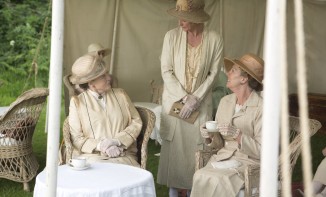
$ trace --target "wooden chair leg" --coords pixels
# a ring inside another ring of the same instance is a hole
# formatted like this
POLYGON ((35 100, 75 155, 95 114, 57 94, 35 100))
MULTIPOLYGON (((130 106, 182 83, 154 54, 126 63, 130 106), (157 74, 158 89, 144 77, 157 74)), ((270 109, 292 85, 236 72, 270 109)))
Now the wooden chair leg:
MULTIPOLYGON (((23 159, 21 159, 20 162, 20 171, 24 180, 28 179, 27 178, 27 174, 26 169, 23 162, 23 159)), ((30 188, 28 182, 23 182, 23 187, 24 191, 30 192, 30 188)))
POLYGON ((24 191, 30 192, 29 182, 28 184, 28 182, 24 182, 23 185, 24 191))

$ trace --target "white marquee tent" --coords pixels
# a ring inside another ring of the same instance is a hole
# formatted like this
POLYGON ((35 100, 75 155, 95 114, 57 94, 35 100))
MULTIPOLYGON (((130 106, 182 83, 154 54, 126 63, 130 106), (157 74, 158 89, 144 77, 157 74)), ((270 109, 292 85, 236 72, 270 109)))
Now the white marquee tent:
MULTIPOLYGON (((166 13, 166 10, 175 6, 175 0, 120 0, 120 5, 118 11, 115 46, 114 51, 114 61, 112 67, 113 74, 119 78, 119 86, 125 89, 134 101, 148 101, 150 98, 149 83, 151 79, 161 83, 160 66, 159 59, 164 35, 167 31, 177 26, 177 20, 166 13)), ((239 57, 245 53, 250 52, 263 56, 264 35, 266 0, 206 0, 206 10, 212 16, 207 25, 214 29, 221 34, 224 40, 224 55, 228 57, 239 57)), ((116 1, 112 0, 70 0, 65 2, 64 45, 64 74, 68 74, 75 59, 87 52, 87 48, 90 43, 97 42, 112 49, 116 1)), ((322 76, 326 71, 324 50, 326 50, 326 28, 322 19, 326 19, 326 2, 322 3, 315 0, 304 1, 304 21, 306 37, 308 74, 308 91, 316 93, 326 93, 326 88, 319 84, 326 84, 326 79, 322 76)), ((290 92, 296 92, 295 71, 294 28, 294 10, 293 1, 288 1, 287 14, 288 48, 290 73, 289 77, 290 87, 290 92)), ((111 63, 108 58, 107 63, 111 63)))
MULTIPOLYGON (((48 155, 57 155, 59 134, 52 131, 59 131, 60 125, 60 113, 56 109, 61 103, 55 98, 60 98, 62 75, 69 74, 74 60, 87 52, 87 46, 91 43, 97 42, 108 48, 112 48, 113 52, 106 60, 112 72, 119 80, 119 87, 125 89, 133 101, 150 101, 150 81, 153 80, 157 83, 162 83, 160 72, 160 55, 164 34, 169 30, 177 26, 177 19, 167 14, 166 10, 175 6, 175 0, 65 0, 53 1, 52 36, 50 77, 49 122, 48 149, 48 155)), ((276 48, 286 43, 288 58, 288 73, 289 93, 297 92, 296 71, 296 62, 294 2, 290 0, 278 4, 287 3, 286 12, 286 41, 277 36, 270 35, 274 46, 266 49, 266 28, 273 32, 273 29, 282 31, 282 24, 280 24, 282 13, 278 7, 270 6, 272 1, 268 2, 264 0, 206 0, 205 10, 210 14, 211 20, 206 24, 221 34, 224 40, 224 56, 231 57, 238 57, 248 52, 255 53, 265 58, 269 73, 265 73, 265 81, 269 84, 279 84, 281 79, 273 70, 279 71, 280 61, 272 61, 274 52, 275 60, 279 60, 280 52, 276 48), (275 22, 269 24, 266 18, 275 22)), ((326 54, 326 26, 324 25, 326 17, 326 0, 303 0, 303 14, 307 72, 307 91, 315 93, 326 93, 326 78, 322 76, 326 71, 326 54)), ((47 157, 47 166, 49 173, 49 195, 56 191, 50 186, 55 184, 56 176, 51 170, 56 170, 56 158, 47 157)), ((274 128, 279 128, 277 123, 274 128)))

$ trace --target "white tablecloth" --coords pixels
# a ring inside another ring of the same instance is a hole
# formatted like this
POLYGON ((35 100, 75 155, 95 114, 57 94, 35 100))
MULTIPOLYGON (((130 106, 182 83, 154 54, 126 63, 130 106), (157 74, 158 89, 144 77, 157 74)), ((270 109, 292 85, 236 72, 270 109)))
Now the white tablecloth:
MULTIPOLYGON (((58 166, 57 183, 57 197, 70 197, 72 196, 85 197, 156 197, 153 177, 151 172, 131 166, 121 164, 101 163, 92 163, 89 169, 79 171, 73 170, 70 166, 66 165, 58 166)), ((36 182, 34 190, 34 197, 46 197, 46 169, 36 176, 36 182)))
POLYGON ((134 105, 137 106, 146 108, 154 112, 154 113, 156 117, 155 125, 151 135, 150 138, 155 140, 159 143, 161 144, 162 142, 162 140, 159 133, 160 129, 160 115, 161 117, 162 106, 158 104, 154 103, 144 102, 134 102, 134 105))

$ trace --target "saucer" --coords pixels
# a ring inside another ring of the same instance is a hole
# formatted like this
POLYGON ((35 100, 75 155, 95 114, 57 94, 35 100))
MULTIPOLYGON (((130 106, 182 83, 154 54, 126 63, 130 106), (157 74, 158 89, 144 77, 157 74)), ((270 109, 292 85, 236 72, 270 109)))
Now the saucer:
POLYGON ((207 129, 207 132, 218 132, 220 130, 217 128, 215 129, 207 129))
POLYGON ((91 166, 90 163, 88 163, 83 167, 79 168, 72 166, 74 165, 68 164, 68 165, 71 169, 76 170, 78 171, 87 169, 91 166))

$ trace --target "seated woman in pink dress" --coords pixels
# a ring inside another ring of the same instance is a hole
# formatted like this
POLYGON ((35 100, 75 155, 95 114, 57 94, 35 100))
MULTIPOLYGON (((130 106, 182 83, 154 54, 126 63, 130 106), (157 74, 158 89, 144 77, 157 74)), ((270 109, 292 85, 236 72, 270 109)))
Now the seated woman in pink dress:
POLYGON ((69 111, 69 120, 72 144, 73 144, 73 156, 82 156, 87 157, 90 162, 95 161, 119 163, 138 166, 136 153, 137 151, 136 140, 141 130, 142 122, 140 117, 136 109, 128 96, 124 90, 119 88, 111 88, 109 76, 102 56, 97 53, 89 53, 77 59, 72 67, 72 74, 69 79, 72 84, 80 86, 84 91, 78 95, 71 97, 69 111))

